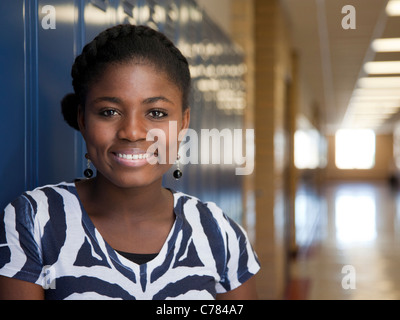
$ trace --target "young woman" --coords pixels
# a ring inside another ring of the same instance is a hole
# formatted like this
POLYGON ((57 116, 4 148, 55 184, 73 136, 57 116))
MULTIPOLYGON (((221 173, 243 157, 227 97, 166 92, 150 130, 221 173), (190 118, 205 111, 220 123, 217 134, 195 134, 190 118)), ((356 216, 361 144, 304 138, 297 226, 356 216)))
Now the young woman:
POLYGON ((179 141, 169 137, 169 123, 174 120, 179 131, 189 127, 190 112, 188 102, 190 75, 187 61, 180 52, 164 35, 145 26, 119 25, 103 32, 84 48, 82 54, 76 58, 72 71, 74 93, 66 96, 62 102, 62 111, 68 124, 81 132, 87 147, 87 157, 97 169, 97 175, 90 179, 42 187, 24 194, 7 206, 0 220, 0 297, 8 299, 256 299, 254 275, 259 269, 259 263, 243 230, 230 219, 214 203, 205 203, 191 196, 162 187, 162 177, 173 164, 157 161, 163 149, 165 159, 176 158, 179 141), (147 134, 153 130, 163 130, 166 138, 159 141, 161 148, 152 149, 147 134))

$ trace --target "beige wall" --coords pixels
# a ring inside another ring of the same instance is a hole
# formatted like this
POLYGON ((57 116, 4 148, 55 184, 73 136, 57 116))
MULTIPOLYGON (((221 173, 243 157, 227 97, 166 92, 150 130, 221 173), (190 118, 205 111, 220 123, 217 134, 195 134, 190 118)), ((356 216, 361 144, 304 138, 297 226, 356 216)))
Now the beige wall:
POLYGON ((254 175, 245 177, 244 184, 244 225, 252 237, 262 268, 257 277, 258 294, 261 299, 283 299, 288 279, 288 254, 291 249, 293 232, 294 198, 296 178, 293 159, 293 140, 295 128, 298 97, 298 88, 297 57, 292 51, 289 31, 279 0, 232 0, 231 6, 232 37, 244 50, 248 71, 246 76, 247 96, 247 104, 244 127, 255 129, 256 158, 254 175))
POLYGON ((376 156, 374 169, 366 170, 341 170, 336 167, 335 162, 335 136, 328 136, 328 164, 325 173, 326 179, 331 179, 346 180, 350 179, 363 180, 387 179, 392 172, 393 168, 393 135, 376 135, 376 156))
POLYGON ((287 211, 288 198, 285 178, 288 168, 290 144, 287 120, 290 117, 287 98, 289 94, 287 84, 292 78, 292 59, 289 34, 280 4, 278 0, 254 0, 255 22, 255 111, 256 156, 255 169, 256 212, 256 247, 263 268, 259 275, 258 286, 262 298, 269 299, 278 299, 283 298, 286 287, 287 277, 288 236, 287 227, 288 218, 287 211))

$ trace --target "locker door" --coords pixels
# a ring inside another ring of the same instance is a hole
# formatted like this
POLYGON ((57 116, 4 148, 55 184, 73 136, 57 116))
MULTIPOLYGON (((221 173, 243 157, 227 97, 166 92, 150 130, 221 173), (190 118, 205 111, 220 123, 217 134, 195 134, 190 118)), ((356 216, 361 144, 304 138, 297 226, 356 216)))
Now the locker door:
POLYGON ((8 203, 25 189, 28 183, 26 175, 26 165, 25 138, 26 134, 25 127, 26 122, 25 113, 24 85, 25 87, 24 68, 25 61, 24 56, 24 35, 23 0, 15 0, 13 1, 0 1, 0 12, 2 12, 2 28, 0 28, 0 38, 3 44, 0 51, 0 99, 1 103, 0 108, 1 112, 0 125, 0 209, 3 209, 8 203))
POLYGON ((81 172, 82 164, 81 139, 77 133, 66 125, 61 114, 60 102, 63 96, 72 90, 70 74, 74 53, 81 40, 79 29, 80 25, 76 23, 77 9, 70 0, 36 0, 28 1, 19 0, 8 2, 6 6, 4 1, 0 3, 0 12, 6 12, 3 19, 4 26, 0 31, 1 39, 7 44, 0 49, 0 67, 2 71, 0 75, 1 87, 0 93, 2 104, 1 109, 6 116, 1 117, 1 137, 0 144, 2 155, 0 159, 0 168, 2 184, 0 188, 0 204, 2 208, 20 194, 37 186, 64 180, 70 181, 81 172), (49 27, 49 15, 53 12, 44 10, 50 6, 55 14, 55 24, 49 27))
POLYGON ((34 148, 38 150, 38 185, 72 180, 78 175, 83 175, 79 169, 82 161, 80 149, 81 141, 80 134, 66 124, 62 117, 60 101, 67 93, 72 92, 71 78, 70 74, 78 39, 75 35, 75 17, 76 9, 70 0, 38 0, 39 22, 37 36, 38 47, 37 52, 37 103, 35 107, 37 126, 37 134, 34 148), (56 22, 55 29, 47 28, 45 22, 50 11, 43 10, 49 5, 53 6, 56 13, 56 22))

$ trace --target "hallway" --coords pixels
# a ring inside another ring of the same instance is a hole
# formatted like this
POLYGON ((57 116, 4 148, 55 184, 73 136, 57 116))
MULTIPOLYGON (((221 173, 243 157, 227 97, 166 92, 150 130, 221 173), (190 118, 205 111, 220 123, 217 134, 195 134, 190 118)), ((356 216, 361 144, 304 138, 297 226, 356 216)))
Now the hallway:
MULTIPOLYGON (((400 252, 398 248, 400 240, 400 191, 393 192, 385 181, 380 182, 368 183, 347 182, 343 183, 331 183, 324 189, 322 199, 318 206, 312 206, 320 211, 314 227, 314 233, 312 243, 304 250, 300 250, 291 270, 294 288, 288 299, 307 299, 311 300, 326 299, 332 300, 339 299, 343 300, 358 299, 400 299, 400 277, 398 271, 400 267, 400 252)), ((297 232, 301 234, 302 224, 297 221, 297 232)), ((311 201, 315 201, 315 197, 311 196, 311 201)))

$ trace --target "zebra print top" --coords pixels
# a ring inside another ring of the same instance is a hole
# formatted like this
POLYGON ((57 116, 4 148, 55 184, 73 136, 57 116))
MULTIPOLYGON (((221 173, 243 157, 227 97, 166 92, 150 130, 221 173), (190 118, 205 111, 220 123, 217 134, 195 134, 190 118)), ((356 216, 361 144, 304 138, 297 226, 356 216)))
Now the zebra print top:
POLYGON ((62 183, 55 185, 49 185, 25 193, 7 206, 0 217, 0 275, 35 283, 44 286, 46 299, 177 299, 214 299, 217 293, 222 293, 235 289, 255 274, 261 267, 243 229, 230 219, 213 203, 204 203, 194 197, 178 192, 173 191, 174 201, 175 222, 159 254, 152 260, 147 263, 139 265, 125 258, 108 245, 99 233, 81 204, 74 183, 62 183))

